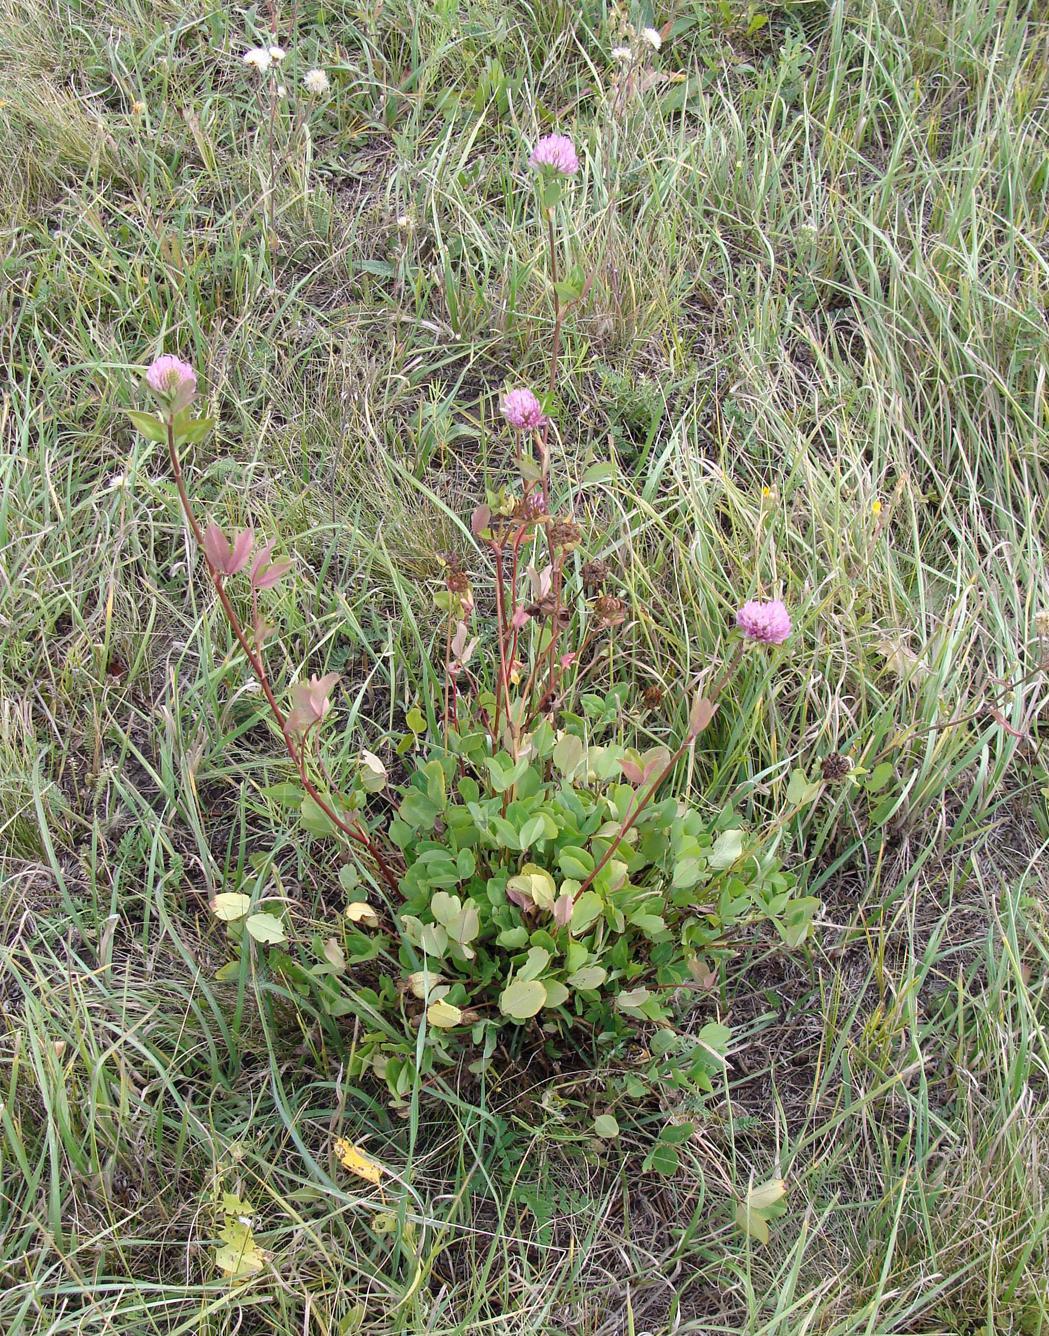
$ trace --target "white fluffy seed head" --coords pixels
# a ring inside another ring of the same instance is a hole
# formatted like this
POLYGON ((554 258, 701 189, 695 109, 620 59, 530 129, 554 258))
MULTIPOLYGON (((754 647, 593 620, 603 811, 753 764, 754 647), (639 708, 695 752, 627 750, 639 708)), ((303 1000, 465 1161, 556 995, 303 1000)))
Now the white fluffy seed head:
POLYGON ((272 57, 270 51, 266 48, 258 47, 249 50, 242 55, 242 62, 253 67, 261 73, 265 72, 272 66, 272 57))

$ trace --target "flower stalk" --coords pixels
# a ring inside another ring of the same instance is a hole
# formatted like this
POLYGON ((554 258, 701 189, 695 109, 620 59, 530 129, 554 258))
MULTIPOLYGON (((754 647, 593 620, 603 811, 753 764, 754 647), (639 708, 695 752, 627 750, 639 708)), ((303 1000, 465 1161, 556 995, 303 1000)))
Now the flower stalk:
MULTIPOLYGON (((251 644, 225 587, 224 577, 209 554, 205 535, 195 515, 187 490, 176 443, 174 419, 175 413, 173 407, 165 415, 166 441, 169 459, 182 511, 196 544, 204 559, 205 566, 225 617, 259 685, 271 714, 282 736, 287 753, 295 766, 304 790, 332 824, 356 844, 368 852, 379 874, 391 892, 399 896, 399 883, 390 862, 359 821, 346 819, 338 813, 310 778, 306 765, 305 750, 297 741, 288 719, 277 700, 268 677, 260 646, 251 644)), ((259 619, 256 606, 256 625, 259 619)))

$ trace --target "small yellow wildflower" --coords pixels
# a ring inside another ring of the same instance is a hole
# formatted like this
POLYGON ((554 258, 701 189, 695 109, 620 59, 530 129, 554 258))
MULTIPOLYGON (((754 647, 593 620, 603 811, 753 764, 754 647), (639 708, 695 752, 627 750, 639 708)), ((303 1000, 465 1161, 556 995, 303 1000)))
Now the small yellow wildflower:
POLYGON ((880 516, 882 509, 882 502, 876 498, 872 503, 871 508, 871 513, 876 520, 880 516))

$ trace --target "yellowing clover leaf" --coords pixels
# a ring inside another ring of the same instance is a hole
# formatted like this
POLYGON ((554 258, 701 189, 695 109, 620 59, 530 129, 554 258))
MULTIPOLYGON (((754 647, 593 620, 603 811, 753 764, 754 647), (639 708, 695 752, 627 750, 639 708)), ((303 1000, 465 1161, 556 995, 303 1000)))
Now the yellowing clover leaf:
POLYGON ((737 1204, 735 1212, 735 1222, 743 1232, 764 1245, 769 1243, 768 1221, 781 1213, 783 1209, 782 1200, 786 1193, 786 1182, 777 1178, 753 1187, 749 1191, 745 1200, 737 1204))
POLYGON ((747 1195, 746 1204, 751 1210, 766 1211, 779 1203, 786 1193, 786 1182, 780 1178, 776 1178, 751 1188, 747 1195))
POLYGON ((354 901, 348 905, 345 912, 347 917, 351 922, 361 924, 366 927, 377 928, 379 924, 378 916, 372 907, 365 901, 354 901))
POLYGON ((547 991, 542 982, 535 980, 523 980, 519 979, 506 987, 500 995, 499 1004, 502 1013, 514 1019, 522 1020, 535 1016, 547 1001, 547 991))
POLYGON ((244 917, 248 912, 251 906, 251 899, 249 895, 235 892, 224 892, 216 895, 211 902, 211 908, 216 917, 225 922, 234 922, 244 917))
POLYGON ((430 1024, 438 1028, 451 1028, 460 1024, 463 1018, 463 1014, 460 1008, 443 1000, 436 1000, 427 1008, 427 1018, 430 1024))
POLYGON ((241 1279, 256 1273, 262 1269, 265 1263, 264 1255, 255 1242, 250 1224, 239 1218, 227 1217, 219 1236, 223 1243, 215 1249, 215 1261, 220 1270, 233 1279, 241 1279))

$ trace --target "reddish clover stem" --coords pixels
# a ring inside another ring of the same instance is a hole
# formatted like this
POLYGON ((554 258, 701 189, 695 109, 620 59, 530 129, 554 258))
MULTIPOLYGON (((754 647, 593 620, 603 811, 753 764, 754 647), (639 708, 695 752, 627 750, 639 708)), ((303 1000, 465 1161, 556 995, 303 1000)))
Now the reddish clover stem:
POLYGON ((557 555, 553 562, 553 579, 554 607, 551 620, 550 639, 548 650, 548 669, 547 688, 544 694, 549 697, 556 694, 559 676, 556 654, 558 641, 561 633, 562 592, 563 588, 562 570, 563 556, 557 555))
MULTIPOLYGON (((694 745, 698 731, 694 734, 691 730, 643 795, 638 800, 631 814, 626 818, 607 849, 572 899, 578 899, 590 886, 612 857, 626 835, 631 830, 654 795, 686 750, 694 745)), ((707 698, 713 705, 740 663, 745 646, 744 642, 739 642, 720 677, 707 698)))
MULTIPOLYGON (((549 691, 544 691, 523 726, 526 730, 546 706, 552 709, 559 707, 580 682, 598 662, 597 655, 583 668, 581 659, 601 629, 591 627, 587 632, 575 657, 579 666, 571 684, 558 695, 551 698, 549 691)), ((530 679, 528 698, 531 706, 531 692, 534 678, 530 679)))
POLYGON ((637 802, 630 816, 626 818, 607 849, 575 894, 574 900, 578 899, 590 886, 609 861, 627 834, 632 828, 656 792, 682 755, 695 741, 690 735, 677 749, 644 794, 637 802))
POLYGON ((446 633, 443 726, 444 745, 447 749, 449 727, 451 680, 451 650, 453 613, 449 606, 446 633))
POLYGON ((506 656, 506 637, 504 583, 502 549, 499 542, 492 543, 496 574, 495 588, 499 658, 499 691, 496 695, 493 732, 493 745, 498 747, 501 708, 504 698, 508 721, 511 711, 506 656))
POLYGON ((523 527, 516 533, 512 547, 512 560, 510 582, 510 609, 512 632, 510 647, 509 662, 511 670, 516 659, 519 640, 519 627, 513 622, 517 611, 517 602, 519 551, 524 533, 523 527))
POLYGON ((307 773, 304 753, 297 744, 271 687, 261 654, 250 644, 226 590, 222 575, 212 563, 204 545, 204 535, 194 513, 188 494, 175 442, 173 421, 170 415, 165 421, 168 454, 183 514, 204 560, 207 571, 227 621, 258 682, 270 711, 280 730, 288 755, 295 765, 306 792, 330 821, 347 836, 368 851, 387 886, 395 894, 399 894, 398 881, 386 857, 358 822, 352 824, 341 817, 326 800, 307 773))
MULTIPOLYGON (((548 389, 552 398, 557 388, 562 326, 564 313, 558 288, 559 276, 554 218, 556 212, 552 207, 547 210, 547 225, 554 310, 554 322, 552 338, 548 389)), ((556 694, 558 673, 555 651, 560 632, 561 590, 561 569, 547 528, 548 550, 553 568, 555 603, 549 650, 548 688, 544 695, 556 694)), ((542 430, 541 445, 543 457, 543 497, 545 505, 549 508, 549 450, 548 445, 549 417, 542 430)))

